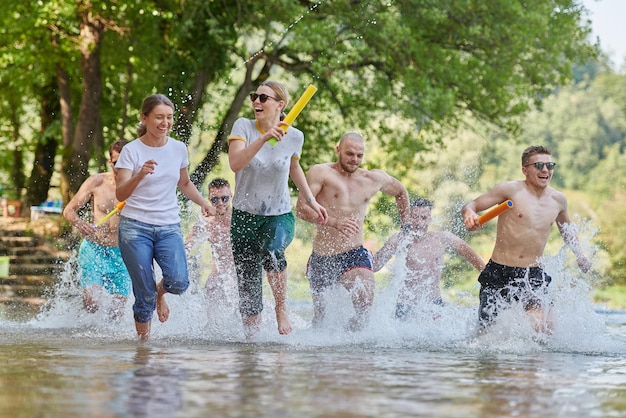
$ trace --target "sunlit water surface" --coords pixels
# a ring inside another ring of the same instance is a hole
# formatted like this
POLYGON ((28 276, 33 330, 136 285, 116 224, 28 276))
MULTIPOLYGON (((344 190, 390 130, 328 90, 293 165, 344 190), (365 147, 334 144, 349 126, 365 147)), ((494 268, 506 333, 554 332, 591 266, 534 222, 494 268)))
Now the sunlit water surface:
POLYGON ((0 386, 0 416, 15 417, 361 417, 489 417, 508 416, 531 417, 626 417, 626 312, 604 310, 590 302, 589 286, 573 273, 557 268, 563 262, 557 257, 546 265, 554 280, 548 296, 553 307, 551 336, 537 335, 519 306, 501 315, 497 324, 486 335, 476 336, 477 307, 474 298, 461 297, 444 306, 424 305, 417 319, 401 322, 393 318, 398 285, 395 279, 378 291, 370 322, 361 332, 344 331, 352 310, 347 293, 338 290, 328 297, 329 313, 323 328, 311 328, 311 303, 294 301, 288 305, 295 330, 288 336, 278 336, 270 297, 265 306, 263 328, 256 342, 245 343, 232 287, 215 300, 208 299, 196 284, 182 297, 168 296, 172 316, 165 324, 154 322, 151 341, 142 343, 136 339, 129 301, 124 317, 111 322, 105 308, 93 314, 84 312, 71 270, 63 275, 49 303, 36 316, 26 320, 11 319, 11 312, 0 312, 0 386))

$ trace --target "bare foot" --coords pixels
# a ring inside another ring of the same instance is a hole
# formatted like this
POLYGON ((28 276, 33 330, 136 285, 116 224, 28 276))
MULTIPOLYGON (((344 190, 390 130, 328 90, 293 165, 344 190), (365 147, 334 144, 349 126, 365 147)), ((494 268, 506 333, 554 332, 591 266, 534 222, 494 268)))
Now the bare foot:
POLYGON ((364 327, 365 323, 363 316, 357 314, 349 320, 347 326, 347 330, 353 332, 361 331, 364 327))
POLYGON ((136 330, 138 335, 142 341, 145 341, 149 339, 151 325, 151 321, 144 323, 142 323, 135 321, 136 330))
POLYGON ((284 335, 288 334, 293 330, 291 325, 285 308, 280 308, 276 307, 276 315, 278 327, 279 334, 284 335))
POLYGON ((254 341, 255 337, 259 333, 260 329, 261 318, 260 315, 256 315, 252 316, 244 316, 243 319, 244 330, 246 341, 250 342, 254 341))
POLYGON ((163 294, 157 297, 157 311, 158 317, 160 322, 164 322, 168 320, 170 312, 169 307, 165 299, 165 294, 163 294))

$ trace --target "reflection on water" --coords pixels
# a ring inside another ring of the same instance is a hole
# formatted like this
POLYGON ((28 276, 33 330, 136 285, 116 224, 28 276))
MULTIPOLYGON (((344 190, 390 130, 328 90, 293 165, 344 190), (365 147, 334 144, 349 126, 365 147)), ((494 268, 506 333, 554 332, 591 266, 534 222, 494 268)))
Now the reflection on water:
POLYGON ((310 325, 312 307, 306 301, 289 305, 295 332, 286 336, 278 336, 272 306, 266 306, 261 336, 257 343, 244 343, 243 332, 235 307, 226 300, 209 300, 197 288, 180 297, 170 297, 171 317, 165 324, 154 322, 151 342, 138 342, 130 313, 112 323, 104 309, 91 315, 83 311, 80 293, 72 286, 71 272, 62 278, 54 296, 41 312, 26 320, 16 320, 4 314, 0 324, 0 416, 85 417, 209 417, 402 417, 406 416, 479 417, 626 416, 626 311, 601 311, 590 302, 588 285, 569 272, 564 273, 551 266, 554 334, 551 338, 539 341, 519 307, 503 313, 488 334, 475 337, 477 310, 475 298, 459 298, 444 306, 425 304, 418 319, 402 322, 393 318, 395 307, 394 283, 379 291, 368 328, 356 333, 345 333, 343 326, 352 313, 348 295, 339 291, 329 296, 330 308, 325 328, 313 329, 310 325))

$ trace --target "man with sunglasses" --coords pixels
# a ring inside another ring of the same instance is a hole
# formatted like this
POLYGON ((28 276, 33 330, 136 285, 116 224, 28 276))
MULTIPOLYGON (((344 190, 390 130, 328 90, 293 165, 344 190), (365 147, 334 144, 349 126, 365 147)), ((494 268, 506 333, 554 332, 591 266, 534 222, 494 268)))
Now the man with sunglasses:
POLYGON ((108 314, 114 319, 122 316, 124 307, 131 288, 131 279, 122 258, 118 244, 118 233, 119 213, 110 218, 97 227, 94 225, 115 208, 118 203, 115 193, 116 189, 116 178, 115 165, 122 149, 128 142, 124 140, 117 140, 109 148, 109 164, 112 171, 93 174, 83 183, 75 195, 67 204, 63 212, 64 218, 74 227, 79 230, 83 237, 78 253, 79 277, 80 284, 83 289, 83 302, 85 309, 89 312, 96 312, 103 301, 104 291, 108 292, 112 298, 108 314), (83 219, 79 214, 79 210, 88 204, 91 206, 91 220, 83 219))
POLYGON ((213 300, 221 300, 230 299, 231 293, 236 293, 236 275, 230 235, 232 208, 231 204, 232 192, 229 182, 222 178, 215 178, 208 184, 209 200, 216 210, 216 216, 208 217, 201 217, 194 224, 190 233, 185 240, 185 248, 188 254, 193 247, 201 242, 207 241, 211 244, 212 258, 212 269, 207 279, 205 286, 207 296, 213 300))
POLYGON ((478 279, 481 285, 480 293, 479 320, 482 331, 495 320, 500 307, 509 305, 515 302, 521 302, 525 310, 529 315, 537 332, 550 333, 550 323, 545 311, 542 307, 551 279, 541 268, 539 261, 543 254, 552 226, 555 221, 565 243, 573 250, 579 267, 584 273, 591 269, 590 261, 583 255, 567 209, 567 200, 565 195, 549 186, 556 163, 552 162, 550 150, 543 146, 531 146, 522 152, 522 171, 526 180, 505 181, 497 185, 491 190, 463 206, 461 212, 467 230, 474 231, 481 227, 477 213, 507 200, 512 200, 515 206, 498 216, 496 241, 491 258, 478 279))

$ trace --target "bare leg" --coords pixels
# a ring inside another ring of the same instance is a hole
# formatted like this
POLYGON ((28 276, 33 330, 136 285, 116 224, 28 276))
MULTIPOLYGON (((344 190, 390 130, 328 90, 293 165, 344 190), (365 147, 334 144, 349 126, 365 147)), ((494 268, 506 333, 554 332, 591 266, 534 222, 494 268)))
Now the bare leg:
POLYGON ((123 312, 127 299, 126 297, 121 295, 116 294, 112 296, 113 300, 109 310, 109 315, 112 320, 116 320, 122 317, 124 312, 123 312))
POLYGON ((165 294, 167 293, 163 287, 163 281, 161 280, 157 285, 157 303, 156 301, 157 309, 157 314, 160 322, 164 322, 168 320, 170 312, 169 307, 165 299, 165 294))
POLYGON ((356 315, 350 321, 350 330, 359 330, 364 326, 371 308, 373 304, 375 284, 373 271, 363 268, 356 268, 349 271, 342 276, 342 283, 349 292, 351 296, 353 305, 356 315))
POLYGON ((547 335, 552 335, 552 323, 550 319, 550 312, 545 312, 542 308, 538 307, 534 307, 526 310, 530 318, 534 329, 536 333, 547 335))
POLYGON ((323 293, 321 292, 312 291, 313 311, 313 316, 312 325, 315 327, 319 327, 321 326, 325 316, 324 297, 323 293))
POLYGON ((276 307, 275 308, 279 334, 283 335, 288 334, 293 330, 289 320, 287 313, 285 300, 286 298, 286 289, 287 271, 267 273, 268 281, 272 290, 275 300, 276 307))
POLYGON ((247 341, 253 340, 260 330, 261 316, 260 314, 252 316, 243 316, 244 333, 247 341))
POLYGON ((86 310, 90 313, 94 313, 99 309, 99 305, 96 300, 94 292, 97 290, 97 285, 93 285, 83 288, 83 304, 86 310))

